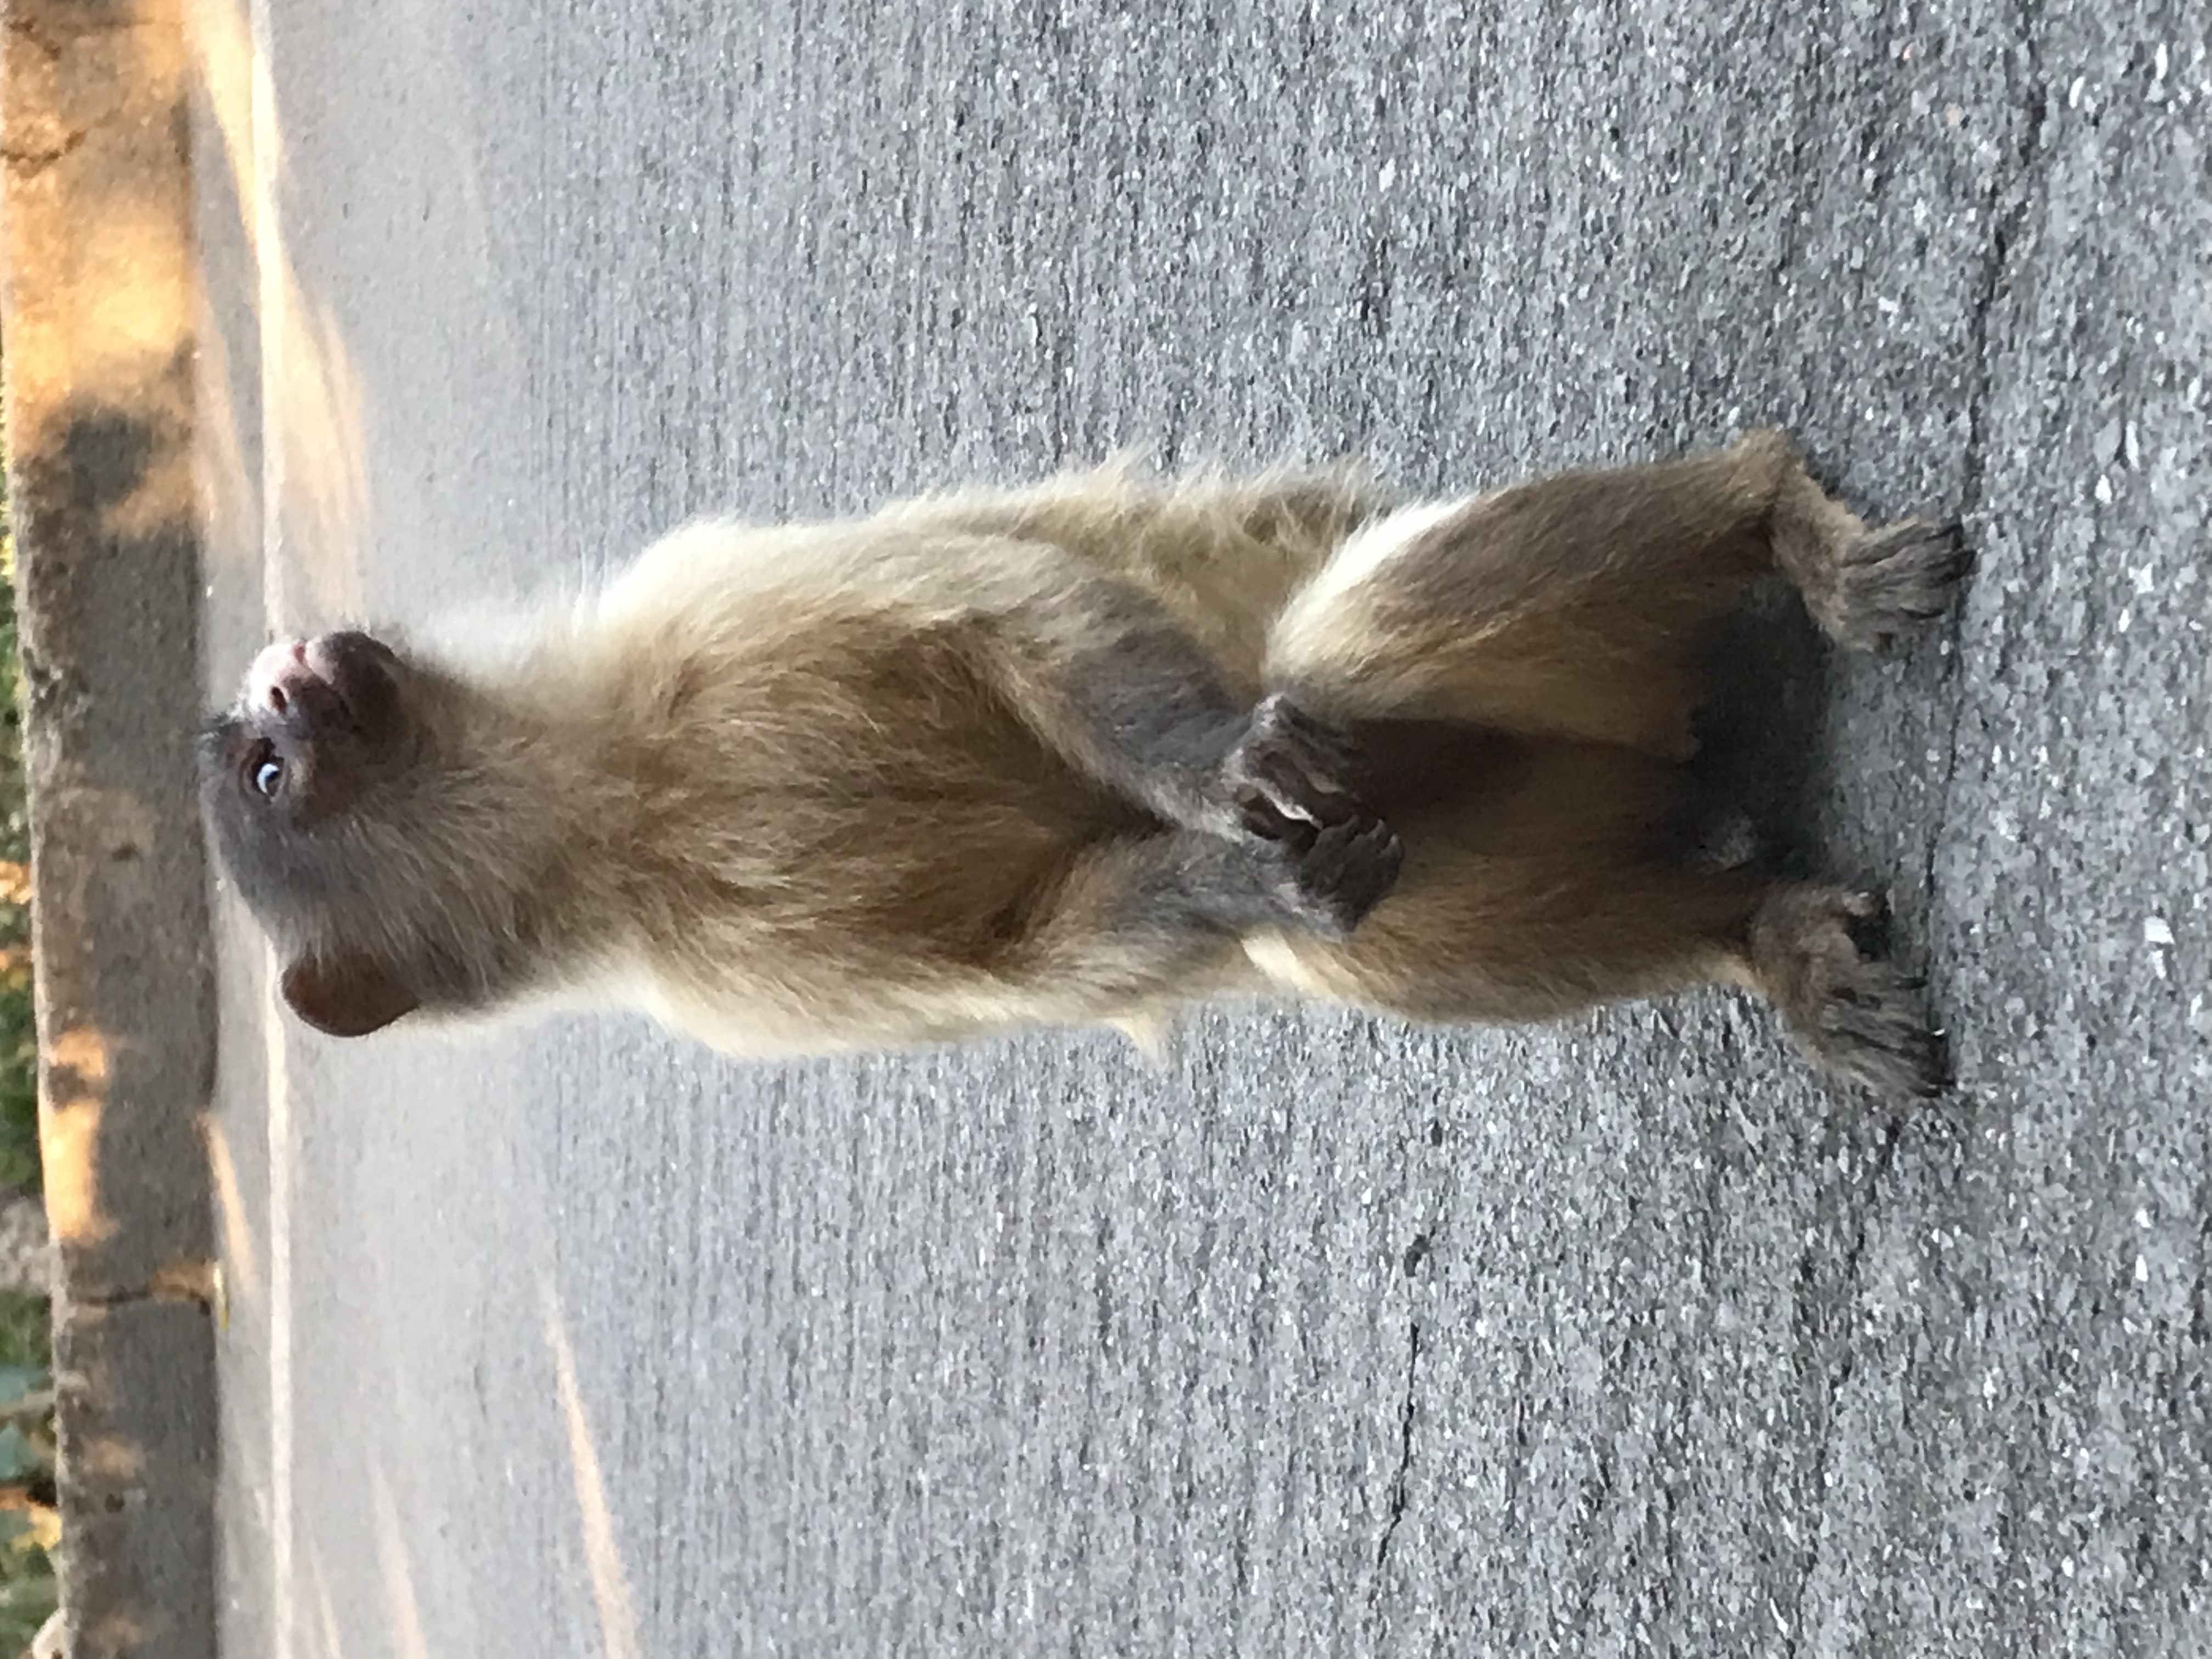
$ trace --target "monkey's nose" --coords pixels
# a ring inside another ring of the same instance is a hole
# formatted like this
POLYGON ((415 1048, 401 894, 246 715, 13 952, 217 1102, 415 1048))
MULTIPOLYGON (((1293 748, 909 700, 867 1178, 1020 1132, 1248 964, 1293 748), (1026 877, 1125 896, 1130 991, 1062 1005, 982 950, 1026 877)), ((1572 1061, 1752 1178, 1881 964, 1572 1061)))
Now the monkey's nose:
POLYGON ((283 686, 288 679, 295 679, 305 665, 306 641, 301 640, 272 643, 258 653, 248 670, 249 696, 280 715, 289 709, 289 698, 283 686))

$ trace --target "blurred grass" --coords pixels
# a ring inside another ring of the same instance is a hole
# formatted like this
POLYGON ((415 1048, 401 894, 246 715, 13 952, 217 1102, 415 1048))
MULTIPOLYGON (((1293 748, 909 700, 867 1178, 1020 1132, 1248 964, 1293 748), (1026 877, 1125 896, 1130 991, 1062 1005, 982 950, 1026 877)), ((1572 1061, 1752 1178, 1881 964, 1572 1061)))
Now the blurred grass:
MULTIPOLYGON (((40 1191, 29 918, 28 824, 22 742, 22 703, 15 584, 15 551, 3 473, 0 473, 0 1193, 40 1191)), ((54 1510, 50 1303, 45 1296, 0 1292, 0 1653, 23 1653, 58 1604, 51 1553, 59 1545, 58 1519, 54 1510)), ((0 423, 0 455, 5 454, 6 432, 0 423)))

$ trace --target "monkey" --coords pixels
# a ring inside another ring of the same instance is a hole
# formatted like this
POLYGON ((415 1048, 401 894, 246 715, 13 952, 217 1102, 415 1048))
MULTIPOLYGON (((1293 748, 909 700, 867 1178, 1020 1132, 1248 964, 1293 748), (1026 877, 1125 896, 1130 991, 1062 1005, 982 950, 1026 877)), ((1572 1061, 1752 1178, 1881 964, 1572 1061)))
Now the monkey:
POLYGON ((664 534, 592 598, 543 617, 504 659, 349 629, 268 647, 201 741, 201 797, 217 862, 277 951, 282 998, 306 1024, 337 1036, 535 1005, 635 1009, 728 1054, 768 1058, 957 1040, 1020 1027, 1098 1025, 1142 1036, 1187 1004, 1232 997, 1333 1002, 1422 1024, 1523 1024, 1714 983, 1763 996, 1817 1067, 1884 1096, 1928 1097, 1948 1085, 1943 1047, 1880 940, 1882 901, 1844 884, 1784 876, 1745 847, 1715 850, 1694 759, 1700 639, 1756 582, 1782 579, 1838 646, 1885 648, 1944 616, 1971 562, 1957 525, 1917 516, 1873 527, 1815 482, 1784 434, 1759 429, 1718 449, 1632 465, 1565 471, 1463 495, 1405 502, 1352 469, 1152 479, 1120 463, 1019 488, 915 495, 856 518, 760 525, 706 519, 664 534))

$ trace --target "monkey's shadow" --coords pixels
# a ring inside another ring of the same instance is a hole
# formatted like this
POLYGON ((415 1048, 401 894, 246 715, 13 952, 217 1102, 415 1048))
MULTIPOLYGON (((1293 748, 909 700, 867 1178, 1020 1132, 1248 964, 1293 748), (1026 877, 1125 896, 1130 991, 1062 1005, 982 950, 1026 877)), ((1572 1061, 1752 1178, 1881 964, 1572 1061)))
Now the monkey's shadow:
POLYGON ((1761 584, 1740 606, 1717 623, 1701 643, 1699 665, 1706 691, 1695 726, 1700 748, 1690 768, 1711 809, 1747 817, 1756 836, 1758 862, 1787 876, 1807 877, 1818 872, 1824 850, 1821 804, 1833 783, 1826 715, 1832 685, 1832 651, 1792 590, 1778 581, 1761 584))

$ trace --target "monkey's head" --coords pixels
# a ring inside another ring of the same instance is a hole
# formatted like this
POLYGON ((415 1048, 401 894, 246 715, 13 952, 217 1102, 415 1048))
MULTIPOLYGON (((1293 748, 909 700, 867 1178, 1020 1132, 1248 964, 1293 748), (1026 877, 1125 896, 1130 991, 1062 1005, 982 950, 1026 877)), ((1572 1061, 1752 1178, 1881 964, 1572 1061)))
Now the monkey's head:
POLYGON ((207 722, 200 753, 202 803, 221 865, 283 955, 282 994, 301 1018, 333 1036, 366 1036, 421 1006, 469 1002, 483 974, 486 895, 471 876, 466 805, 455 811, 454 791, 467 794, 465 774, 449 753, 465 693, 458 682, 360 631, 343 631, 269 647, 254 659, 236 703, 207 722))

